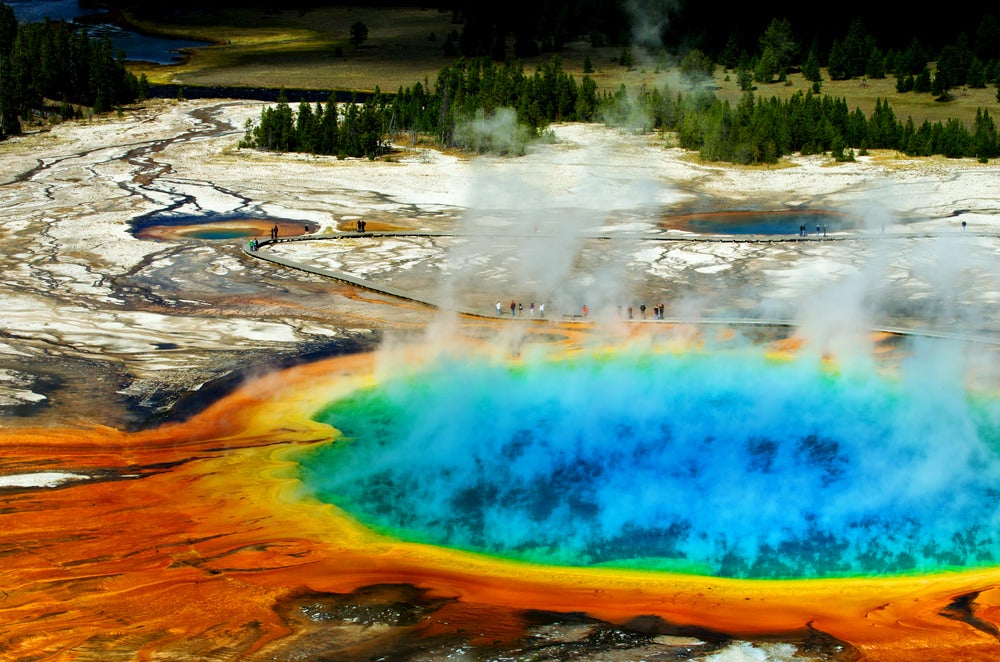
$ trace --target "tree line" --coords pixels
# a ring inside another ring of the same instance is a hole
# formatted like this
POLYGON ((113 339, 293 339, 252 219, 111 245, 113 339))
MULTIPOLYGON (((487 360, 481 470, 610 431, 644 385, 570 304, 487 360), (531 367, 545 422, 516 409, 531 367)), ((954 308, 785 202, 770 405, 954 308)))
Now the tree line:
MULTIPOLYGON (((881 79, 894 74, 897 92, 929 92, 944 98, 951 89, 963 87, 984 88, 990 83, 997 83, 1000 75, 1000 22, 992 14, 985 14, 972 36, 963 33, 938 49, 928 49, 914 36, 905 47, 884 49, 862 19, 856 17, 844 35, 836 37, 826 49, 815 39, 806 50, 800 46, 790 21, 786 19, 774 19, 759 36, 756 51, 740 50, 734 35, 718 55, 717 61, 725 67, 736 71, 742 88, 749 90, 753 82, 766 83, 785 80, 789 72, 799 70, 807 80, 818 83, 822 81, 821 69, 825 68, 830 80, 845 80, 855 78, 881 79), (932 73, 931 61, 937 63, 932 73)), ((709 57, 709 63, 717 60, 709 57)))
POLYGON ((385 139, 386 112, 389 105, 388 100, 378 91, 360 103, 354 102, 343 104, 343 110, 332 92, 325 104, 318 103, 314 106, 305 101, 299 102, 298 111, 294 113, 282 90, 274 107, 265 107, 257 124, 248 119, 245 134, 238 146, 278 152, 300 152, 313 154, 375 158, 385 152, 388 145, 385 139))
MULTIPOLYGON (((939 48, 934 73, 930 68, 930 53, 914 35, 905 48, 884 50, 860 17, 850 22, 844 35, 818 30, 808 50, 800 47, 789 19, 772 19, 760 33, 751 56, 734 33, 719 51, 710 56, 690 46, 678 63, 683 78, 696 89, 687 93, 644 89, 632 100, 623 87, 616 92, 598 94, 594 81, 585 74, 580 81, 563 71, 558 56, 552 57, 529 76, 518 61, 504 59, 509 34, 515 34, 516 52, 538 53, 538 48, 521 42, 535 39, 506 13, 464 6, 463 52, 486 54, 480 58, 460 58, 440 71, 433 87, 425 80, 383 99, 371 113, 369 128, 378 125, 383 139, 367 141, 361 151, 338 149, 338 154, 373 157, 385 151, 389 136, 405 131, 432 136, 440 145, 492 151, 520 151, 525 141, 537 137, 551 121, 601 121, 616 125, 676 132, 682 147, 698 151, 704 159, 748 164, 773 162, 786 154, 830 152, 836 159, 849 159, 872 148, 894 149, 910 155, 941 154, 950 157, 975 157, 983 161, 999 156, 995 123, 987 110, 979 109, 972 130, 957 120, 917 125, 910 119, 897 119, 887 100, 879 99, 871 116, 821 93, 822 69, 832 80, 895 75, 897 92, 931 92, 946 100, 950 90, 960 86, 984 87, 1000 77, 1000 24, 988 13, 977 25, 972 39, 963 34, 939 48), (713 78, 716 61, 733 71, 745 96, 734 106, 697 86, 713 78), (798 93, 786 100, 755 94, 759 85, 785 80, 789 72, 798 70, 814 84, 810 93, 798 93), (505 124, 492 120, 503 113, 514 118, 505 124), (476 39, 465 34, 478 30, 476 39)), ((262 117, 261 126, 248 134, 246 144, 273 150, 276 144, 259 138, 267 119, 262 117)), ((555 39, 552 50, 559 51, 565 40, 555 39)), ((604 40, 592 30, 587 38, 604 40)), ((282 110, 285 126, 293 120, 282 110)), ((694 5, 680 3, 689 12, 694 5)))
POLYGON ((849 109, 845 99, 801 91, 784 100, 747 91, 735 106, 704 88, 686 92, 662 88, 645 89, 633 99, 622 85, 616 93, 598 93, 594 81, 586 75, 578 84, 555 56, 528 75, 520 64, 461 59, 441 70, 433 87, 425 81, 386 96, 377 91, 362 103, 337 104, 332 97, 324 106, 300 103, 297 115, 283 98, 273 107, 264 108, 258 123, 249 122, 241 146, 277 151, 294 151, 374 158, 387 152, 390 136, 408 132, 432 137, 440 146, 518 153, 531 138, 537 138, 550 123, 560 121, 601 122, 638 129, 676 132, 681 147, 699 152, 705 160, 748 164, 771 163, 788 154, 831 153, 835 158, 846 160, 869 149, 892 149, 914 156, 974 157, 983 161, 1000 156, 996 125, 988 111, 980 108, 972 130, 956 119, 916 126, 911 118, 898 119, 887 100, 878 99, 873 113, 867 117, 859 108, 849 109), (503 111, 509 112, 510 122, 489 122, 503 111))
POLYGON ((596 116, 600 100, 595 82, 585 75, 580 83, 563 69, 560 58, 553 57, 528 75, 520 62, 495 63, 487 59, 461 59, 441 69, 433 86, 426 81, 406 88, 400 87, 394 95, 384 95, 378 90, 361 103, 337 104, 332 95, 325 105, 300 103, 296 114, 283 96, 275 106, 264 108, 258 122, 248 124, 241 146, 276 151, 296 151, 327 155, 375 157, 387 151, 387 136, 407 133, 431 136, 442 146, 516 153, 553 121, 592 121, 596 116))
POLYGON ((624 89, 619 90, 616 101, 607 106, 611 123, 626 123, 619 110, 637 103, 642 110, 638 115, 648 122, 647 128, 676 132, 680 146, 697 151, 706 160, 750 164, 773 163, 783 156, 794 153, 809 154, 830 153, 836 160, 853 160, 856 150, 863 154, 869 149, 891 149, 913 156, 943 155, 950 158, 973 157, 983 161, 1000 156, 1000 143, 995 122, 987 110, 979 108, 972 131, 957 119, 916 125, 911 118, 900 120, 887 100, 877 99, 874 111, 867 117, 858 107, 850 111, 845 99, 799 91, 787 99, 757 97, 753 92, 745 92, 736 106, 708 92, 672 93, 666 89, 645 92, 636 100, 628 100, 624 89))
POLYGON ((7 4, 0 4, 0 138, 21 133, 21 120, 40 114, 55 112, 65 118, 79 116, 79 106, 91 107, 95 113, 107 112, 117 106, 132 102, 143 96, 148 87, 144 76, 139 79, 125 68, 123 52, 114 53, 109 37, 98 41, 64 21, 18 24, 13 11, 7 4), (46 107, 47 99, 60 104, 57 111, 46 107))
MULTIPOLYGON (((300 103, 295 112, 284 97, 262 111, 259 123, 249 123, 241 146, 267 150, 376 157, 387 152, 390 136, 407 133, 432 137, 442 146, 516 153, 554 121, 597 121, 645 129, 677 132, 681 146, 699 151, 705 159, 748 163, 773 162, 785 154, 830 152, 837 158, 850 158, 856 149, 889 148, 913 155, 971 156, 986 160, 997 156, 996 129, 991 115, 981 108, 971 130, 956 120, 919 125, 896 118, 888 102, 880 99, 871 117, 847 108, 845 100, 822 95, 819 86, 785 100, 754 94, 756 83, 774 82, 797 66, 806 77, 819 83, 821 64, 831 78, 897 75, 897 91, 935 91, 941 95, 957 85, 982 86, 1000 75, 1000 25, 988 15, 979 23, 972 39, 962 36, 940 49, 933 77, 928 67, 928 54, 914 37, 906 49, 883 51, 860 19, 851 23, 845 35, 835 37, 824 55, 815 40, 800 65, 802 51, 788 19, 772 19, 757 39, 757 51, 750 57, 732 37, 717 57, 724 66, 733 66, 745 95, 735 106, 702 89, 685 92, 651 89, 630 100, 624 89, 599 94, 594 80, 585 74, 579 80, 563 70, 560 58, 555 54, 529 74, 518 59, 498 61, 492 57, 460 58, 440 70, 433 84, 425 80, 391 94, 374 93, 358 103, 338 104, 332 97, 324 104, 300 103)), ((114 54, 109 39, 95 40, 62 21, 18 25, 10 7, 0 3, 0 133, 20 133, 20 119, 51 111, 73 117, 83 105, 99 113, 144 97, 149 85, 126 70, 123 53, 114 54), (60 104, 57 112, 45 105, 53 100, 60 104)), ((716 59, 691 48, 680 62, 684 77, 693 83, 712 75, 716 59)), ((485 17, 470 5, 462 10, 472 26, 485 17)), ((517 24, 500 22, 490 38, 502 38, 517 24)), ((556 39, 552 50, 559 50, 565 39, 556 39)), ((576 16, 568 24, 584 29, 576 16)), ((546 29, 558 29, 555 16, 546 29)), ((620 17, 611 22, 620 28, 620 17)))

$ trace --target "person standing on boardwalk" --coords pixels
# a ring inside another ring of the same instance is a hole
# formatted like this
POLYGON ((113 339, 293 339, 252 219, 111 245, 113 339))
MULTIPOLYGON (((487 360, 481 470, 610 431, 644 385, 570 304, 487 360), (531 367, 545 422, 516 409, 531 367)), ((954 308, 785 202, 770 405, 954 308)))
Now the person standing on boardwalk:
POLYGON ((496 307, 497 315, 501 317, 502 312, 502 308, 501 303, 499 300, 496 303, 496 307))
POLYGON ((515 315, 516 307, 514 300, 512 300, 510 304, 510 309, 512 318, 515 315))

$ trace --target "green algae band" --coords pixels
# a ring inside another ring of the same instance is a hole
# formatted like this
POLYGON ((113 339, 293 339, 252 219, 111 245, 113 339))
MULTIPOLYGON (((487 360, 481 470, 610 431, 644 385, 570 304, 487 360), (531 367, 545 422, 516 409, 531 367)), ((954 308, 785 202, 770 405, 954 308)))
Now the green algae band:
POLYGON ((938 342, 933 352, 918 353, 890 378, 867 363, 830 370, 815 359, 773 360, 756 351, 685 354, 623 354, 507 364, 485 360, 445 360, 330 404, 319 418, 342 431, 344 438, 303 458, 302 478, 316 495, 343 508, 371 528, 400 538, 539 563, 576 566, 611 565, 732 577, 775 578, 845 576, 917 572, 995 564, 1000 557, 1000 459, 996 440, 1000 409, 996 399, 972 395, 963 385, 963 349, 938 342))

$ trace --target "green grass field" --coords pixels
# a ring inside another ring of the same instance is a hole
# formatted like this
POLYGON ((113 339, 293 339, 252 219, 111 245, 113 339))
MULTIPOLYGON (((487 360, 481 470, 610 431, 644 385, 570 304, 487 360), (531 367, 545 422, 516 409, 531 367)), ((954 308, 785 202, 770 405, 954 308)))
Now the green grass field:
MULTIPOLYGON (((302 12, 293 10, 268 12, 258 9, 202 11, 174 17, 168 22, 132 12, 126 16, 135 26, 150 32, 210 41, 215 45, 194 51, 183 64, 167 66, 132 64, 134 74, 145 73, 151 82, 193 85, 253 86, 366 91, 379 87, 388 92, 423 81, 435 82, 438 71, 452 60, 444 56, 442 46, 448 33, 462 27, 451 23, 451 13, 419 8, 330 7, 302 12), (349 42, 349 26, 359 20, 369 28, 369 39, 357 50, 349 42)), ((888 99, 898 118, 912 117, 918 125, 926 119, 934 122, 956 117, 970 126, 978 108, 987 108, 995 118, 1000 112, 995 87, 956 92, 951 101, 939 102, 931 94, 897 94, 894 78, 875 80, 823 81, 822 93, 845 98, 851 111, 858 106, 869 116, 878 98, 888 99)), ((573 42, 560 53, 564 69, 581 78, 588 55, 595 70, 591 75, 602 90, 615 90, 624 83, 629 90, 669 83, 674 90, 682 89, 676 71, 636 55, 636 66, 629 71, 617 63, 621 48, 594 48, 583 42, 573 42)), ((812 86, 799 75, 792 74, 787 82, 758 86, 757 95, 785 97, 812 86)), ((722 71, 716 73, 715 94, 735 102, 741 95, 735 76, 722 71)), ((524 61, 526 71, 531 71, 550 54, 524 61)))

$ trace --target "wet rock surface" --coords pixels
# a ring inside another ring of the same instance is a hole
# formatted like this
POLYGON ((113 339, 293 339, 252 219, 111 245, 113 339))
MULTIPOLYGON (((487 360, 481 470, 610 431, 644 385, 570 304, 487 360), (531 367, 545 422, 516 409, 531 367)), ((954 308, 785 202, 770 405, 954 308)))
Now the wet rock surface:
POLYGON ((583 660, 625 661, 630 660, 689 660, 694 659, 855 660, 858 652, 827 636, 811 630, 766 642, 749 643, 711 632, 673 626, 653 617, 616 625, 580 614, 513 610, 427 597, 424 592, 407 585, 381 585, 364 588, 351 594, 302 596, 281 605, 279 610, 295 633, 290 641, 276 643, 250 659, 295 659, 313 661, 396 659, 416 660, 465 659, 560 661, 583 660))
MULTIPOLYGON (((305 353, 327 353, 372 346, 378 324, 343 287, 284 271, 274 270, 242 257, 237 240, 146 241, 133 236, 133 220, 155 212, 167 216, 179 210, 194 217, 221 212, 266 215, 263 205, 234 190, 179 171, 170 161, 170 151, 180 146, 215 141, 230 145, 238 131, 219 113, 241 109, 230 102, 197 107, 154 104, 127 119, 74 128, 67 126, 9 141, 0 148, 4 181, 0 187, 4 216, 2 227, 5 317, 0 333, 0 402, 6 423, 61 424, 96 416, 111 425, 134 426, 167 413, 179 399, 192 396, 205 385, 230 374, 266 366, 305 353)), ((306 218, 295 225, 315 229, 317 225, 306 218)))

